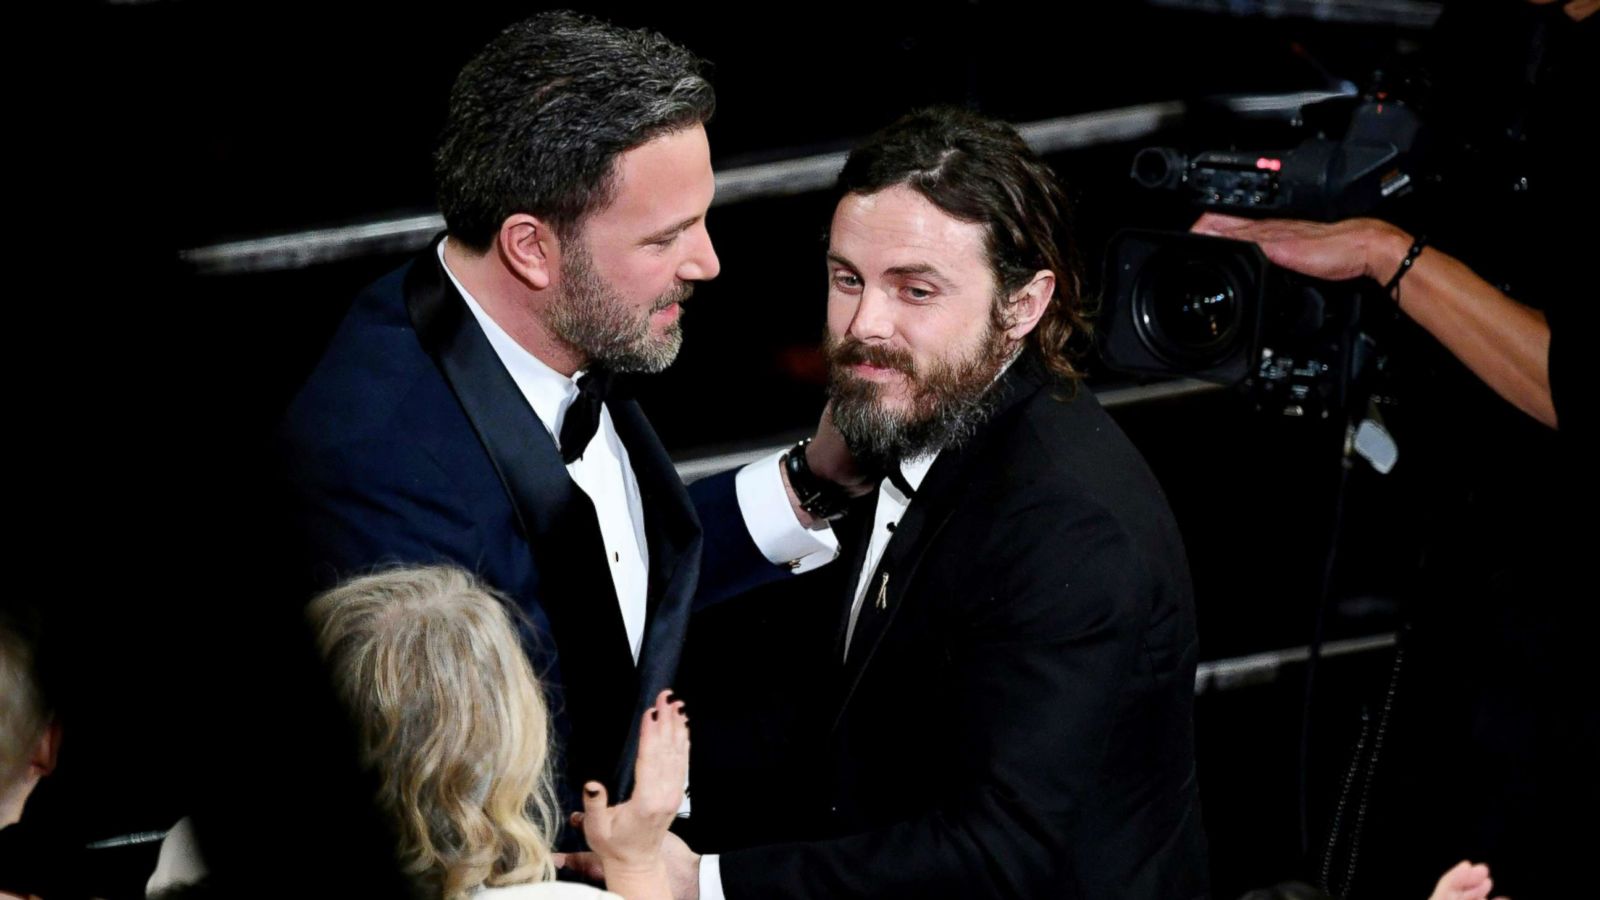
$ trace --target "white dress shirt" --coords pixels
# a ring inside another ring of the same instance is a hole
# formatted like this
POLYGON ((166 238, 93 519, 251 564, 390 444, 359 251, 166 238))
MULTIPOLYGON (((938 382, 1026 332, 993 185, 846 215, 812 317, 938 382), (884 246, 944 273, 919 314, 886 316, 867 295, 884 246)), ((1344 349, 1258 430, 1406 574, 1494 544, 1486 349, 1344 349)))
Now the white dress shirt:
MULTIPOLYGON (((881 484, 868 546, 859 577, 850 613, 845 642, 846 659, 860 610, 870 586, 870 581, 894 532, 895 527, 911 501, 891 480, 885 479, 881 484)), ((937 456, 937 452, 901 463, 901 474, 914 493, 918 489, 937 456)))
MULTIPOLYGON (((593 502, 632 656, 637 664, 642 644, 647 605, 649 550, 638 484, 626 450, 616 432, 609 408, 603 408, 596 433, 581 458, 566 467, 571 479, 593 502)), ((736 475, 736 493, 742 516, 758 549, 769 561, 802 571, 821 565, 837 557, 837 542, 830 529, 810 530, 801 525, 789 501, 776 456, 748 465, 736 475)), ((582 370, 569 377, 557 372, 522 347, 488 315, 445 263, 443 240, 436 250, 446 273, 467 304, 494 351, 557 446, 565 414, 578 395, 577 381, 582 370)))
MULTIPOLYGON (((647 605, 649 551, 638 484, 626 450, 615 428, 609 409, 603 408, 595 435, 581 457, 566 466, 568 474, 594 505, 606 558, 633 659, 637 665, 642 644, 647 605)), ((577 382, 582 370, 569 377, 557 372, 522 347, 489 316, 444 263, 444 242, 440 242, 438 252, 447 274, 467 304, 495 352, 535 414, 558 444, 564 416, 579 393, 577 382)))

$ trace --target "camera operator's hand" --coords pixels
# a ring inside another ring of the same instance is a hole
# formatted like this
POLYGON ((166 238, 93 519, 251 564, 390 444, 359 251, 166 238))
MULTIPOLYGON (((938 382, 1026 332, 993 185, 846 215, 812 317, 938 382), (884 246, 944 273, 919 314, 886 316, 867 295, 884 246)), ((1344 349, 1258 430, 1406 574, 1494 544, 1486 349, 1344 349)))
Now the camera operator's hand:
MULTIPOLYGON (((1422 326, 1502 397, 1547 426, 1558 427, 1549 380, 1550 327, 1543 313, 1513 300, 1455 258, 1430 246, 1417 256, 1394 297, 1401 310, 1422 326)), ((1395 276, 1411 248, 1412 235, 1379 219, 1361 218, 1329 223, 1276 219, 1257 221, 1207 212, 1190 228, 1195 233, 1256 243, 1269 260, 1284 268, 1324 280, 1343 280, 1365 276, 1385 285, 1395 276)))
POLYGON ((1336 281, 1366 276, 1383 283, 1391 277, 1408 251, 1412 238, 1399 228, 1377 219, 1359 218, 1330 223, 1277 219, 1254 220, 1207 212, 1190 229, 1195 233, 1256 243, 1270 260, 1279 266, 1317 278, 1336 281))

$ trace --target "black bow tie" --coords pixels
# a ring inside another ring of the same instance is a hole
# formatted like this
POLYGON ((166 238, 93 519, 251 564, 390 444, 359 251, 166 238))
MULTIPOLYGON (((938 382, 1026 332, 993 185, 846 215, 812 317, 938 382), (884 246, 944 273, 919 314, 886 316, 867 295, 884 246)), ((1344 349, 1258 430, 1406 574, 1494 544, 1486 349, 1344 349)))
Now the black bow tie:
POLYGON ((604 369, 595 368, 584 375, 577 382, 579 393, 566 412, 559 439, 561 452, 564 463, 569 465, 581 458, 596 432, 607 395, 613 389, 614 374, 604 369))

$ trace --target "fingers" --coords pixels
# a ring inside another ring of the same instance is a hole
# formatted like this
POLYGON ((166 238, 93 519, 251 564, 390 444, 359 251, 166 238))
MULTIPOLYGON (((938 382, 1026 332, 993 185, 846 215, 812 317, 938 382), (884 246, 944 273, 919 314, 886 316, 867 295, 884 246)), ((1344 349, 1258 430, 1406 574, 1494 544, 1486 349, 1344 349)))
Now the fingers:
POLYGON ((688 721, 683 700, 671 698, 673 693, 668 689, 661 692, 652 706, 644 715, 641 722, 641 756, 645 751, 646 742, 671 741, 674 733, 674 727, 686 727, 688 721))
POLYGON ((673 697, 672 691, 668 689, 663 691, 659 694, 651 711, 656 720, 664 721, 673 710, 681 711, 684 707, 683 701, 673 697))
POLYGON ((1213 212, 1206 212, 1191 227, 1191 232, 1219 236, 1226 236, 1230 233, 1239 229, 1253 224, 1252 220, 1213 212))
POLYGON ((683 786, 688 770, 688 722, 683 701, 671 698, 671 691, 663 691, 641 721, 639 747, 635 765, 635 787, 633 797, 629 802, 633 810, 649 815, 674 813, 681 803, 683 786))
POLYGON ((640 728, 639 759, 649 758, 657 752, 657 746, 669 740, 673 708, 682 709, 682 701, 670 702, 671 690, 663 690, 658 696, 654 704, 647 710, 642 718, 640 728))
POLYGON ((1493 885, 1487 864, 1474 864, 1463 859, 1440 877, 1430 900, 1486 900, 1493 885))
POLYGON ((682 700, 674 699, 671 689, 667 689, 660 692, 651 708, 646 712, 646 721, 659 721, 674 709, 682 709, 684 705, 682 700))
POLYGON ((586 810, 582 813, 573 813, 573 825, 581 827, 583 819, 586 815, 593 815, 603 812, 607 807, 607 793, 603 784, 592 781, 585 783, 583 791, 583 803, 586 810))
POLYGON ((1444 873, 1440 878, 1437 884, 1438 889, 1458 889, 1466 883, 1464 879, 1469 875, 1473 867, 1471 862, 1467 860, 1462 860, 1444 873))
POLYGON ((1563 5, 1563 11, 1572 21, 1579 22, 1600 11, 1600 0, 1570 0, 1563 5))
POLYGON ((1325 223, 1288 219, 1251 219, 1215 213, 1206 213, 1199 218, 1190 229, 1193 233, 1247 241, 1264 242, 1301 239, 1313 239, 1330 236, 1336 231, 1325 223))
POLYGON ((577 852, 565 854, 554 854, 552 859, 559 859, 558 866, 577 873, 586 880, 597 883, 603 882, 604 876, 603 866, 598 856, 590 852, 577 852))
POLYGON ((674 705, 668 718, 668 746, 676 753, 686 755, 688 750, 689 742, 689 721, 686 714, 683 703, 680 701, 674 705))
MULTIPOLYGON (((686 774, 689 733, 688 729, 689 723, 684 702, 680 700, 667 701, 670 692, 662 692, 643 727, 652 731, 651 753, 668 765, 686 774)), ((644 758, 645 746, 642 730, 640 756, 644 758)), ((681 780, 682 774, 676 776, 681 780)))

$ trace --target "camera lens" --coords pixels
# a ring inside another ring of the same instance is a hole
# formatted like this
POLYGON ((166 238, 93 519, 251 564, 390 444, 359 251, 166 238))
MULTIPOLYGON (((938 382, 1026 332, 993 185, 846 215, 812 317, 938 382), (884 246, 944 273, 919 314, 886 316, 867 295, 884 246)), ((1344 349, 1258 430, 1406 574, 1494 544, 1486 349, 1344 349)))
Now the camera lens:
POLYGON ((1143 148, 1135 156, 1130 174, 1134 181, 1144 187, 1152 189, 1175 189, 1182 183, 1184 174, 1188 164, 1187 158, 1173 148, 1143 148))
POLYGON ((1135 286, 1133 313, 1141 336, 1149 349, 1170 363, 1186 366, 1201 367, 1214 364, 1231 352, 1244 314, 1242 295, 1234 277, 1220 261, 1202 256, 1165 254, 1152 260, 1141 273, 1135 286))

